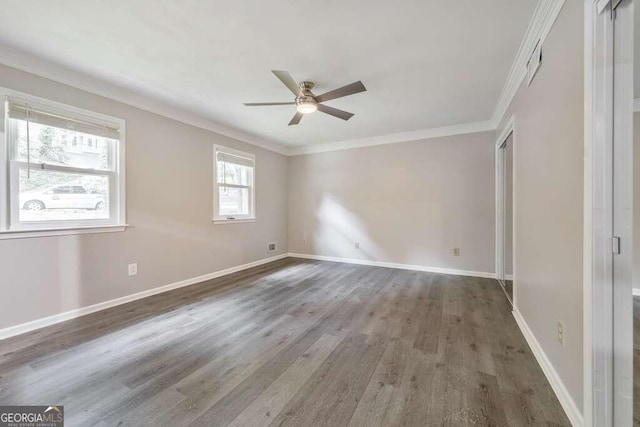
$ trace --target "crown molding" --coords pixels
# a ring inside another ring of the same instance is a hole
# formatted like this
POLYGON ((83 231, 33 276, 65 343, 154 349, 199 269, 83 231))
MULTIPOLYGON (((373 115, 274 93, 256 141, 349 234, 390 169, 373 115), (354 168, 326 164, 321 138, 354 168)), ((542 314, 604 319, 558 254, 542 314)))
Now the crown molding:
POLYGON ((539 0, 522 42, 516 55, 514 62, 508 75, 503 89, 491 120, 497 128, 504 117, 510 105, 527 73, 526 66, 529 59, 538 41, 544 43, 566 0, 539 0))
MULTIPOLYGON (((497 130, 516 94, 526 76, 526 65, 538 41, 544 42, 564 5, 566 0, 539 0, 537 4, 511 68, 493 114, 490 120, 422 130, 375 137, 358 139, 300 147, 291 147, 288 152, 289 155, 299 155, 395 143, 480 132, 497 130)), ((640 99, 636 105, 640 112, 640 99)))
POLYGON ((482 121, 437 128, 433 128, 385 135, 334 142, 311 145, 307 146, 291 147, 288 152, 291 156, 342 150, 365 147, 398 143, 428 139, 450 136, 482 132, 496 130, 491 121, 482 121))
POLYGON ((173 106, 165 102, 139 94, 125 88, 88 75, 0 43, 0 64, 1 64, 51 80, 135 107, 190 125, 257 146, 275 152, 286 155, 288 150, 286 146, 231 127, 226 126, 184 109, 173 106))

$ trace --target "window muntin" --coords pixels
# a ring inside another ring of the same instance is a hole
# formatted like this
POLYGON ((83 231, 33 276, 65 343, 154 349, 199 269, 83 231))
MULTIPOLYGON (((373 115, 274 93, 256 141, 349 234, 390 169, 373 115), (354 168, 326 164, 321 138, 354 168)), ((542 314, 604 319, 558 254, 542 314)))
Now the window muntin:
POLYGON ((5 100, 5 152, 7 156, 0 169, 8 170, 7 179, 2 186, 8 195, 8 205, 2 211, 4 229, 20 231, 118 225, 124 224, 124 189, 123 140, 120 135, 124 132, 124 122, 93 113, 38 99, 25 99, 15 96, 7 96, 5 100))
POLYGON ((255 159, 253 155, 224 147, 214 145, 214 169, 215 173, 214 196, 214 220, 222 220, 255 219, 255 193, 254 189, 255 159))

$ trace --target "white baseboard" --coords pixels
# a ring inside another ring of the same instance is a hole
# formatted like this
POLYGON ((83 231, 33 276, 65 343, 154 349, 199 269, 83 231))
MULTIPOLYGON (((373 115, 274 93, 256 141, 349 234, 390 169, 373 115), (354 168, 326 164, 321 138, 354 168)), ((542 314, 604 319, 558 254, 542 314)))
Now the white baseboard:
POLYGON ((582 414, 575 403, 552 364, 548 358, 526 322, 516 307, 514 308, 513 315, 529 346, 534 354, 546 377, 555 393, 573 427, 582 427, 584 422, 582 414))
POLYGON ((0 330, 0 340, 33 331, 48 326, 96 312, 151 296, 202 282, 282 259, 289 256, 285 253, 280 255, 229 268, 215 272, 169 284, 111 300, 54 315, 9 327, 0 330))
POLYGON ((633 296, 640 296, 640 288, 633 288, 633 296))
POLYGON ((296 258, 300 258, 345 263, 371 266, 420 271, 444 274, 486 278, 496 278, 495 273, 482 272, 444 268, 405 264, 366 260, 358 259, 335 257, 296 253, 289 253, 288 256, 296 258))

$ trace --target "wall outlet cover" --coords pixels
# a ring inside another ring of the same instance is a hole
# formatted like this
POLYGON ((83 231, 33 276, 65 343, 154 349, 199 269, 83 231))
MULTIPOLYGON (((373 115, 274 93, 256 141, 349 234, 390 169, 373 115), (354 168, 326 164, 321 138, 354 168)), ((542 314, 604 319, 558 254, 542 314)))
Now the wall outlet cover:
POLYGON ((564 346, 564 326, 562 322, 560 321, 558 321, 557 326, 557 338, 560 344, 564 346))
POLYGON ((133 276, 137 275, 138 271, 138 267, 137 263, 133 263, 128 265, 128 274, 129 276, 133 276))

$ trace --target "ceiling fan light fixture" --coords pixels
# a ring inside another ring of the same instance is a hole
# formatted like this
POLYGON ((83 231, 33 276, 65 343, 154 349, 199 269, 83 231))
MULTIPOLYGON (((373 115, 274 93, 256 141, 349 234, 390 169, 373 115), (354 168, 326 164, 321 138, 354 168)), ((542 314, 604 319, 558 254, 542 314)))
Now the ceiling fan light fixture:
POLYGON ((367 91, 361 80, 317 96, 311 91, 315 86, 313 82, 308 81, 296 82, 287 71, 277 70, 271 71, 295 96, 294 102, 243 103, 246 106, 268 106, 291 105, 295 104, 297 111, 289 123, 289 126, 299 124, 303 116, 317 111, 347 121, 355 114, 345 111, 325 105, 323 102, 367 91))
POLYGON ((312 113, 316 111, 317 111, 317 104, 313 102, 301 102, 297 104, 296 108, 299 113, 306 114, 312 113))

